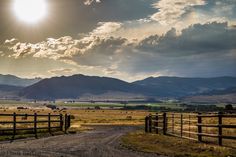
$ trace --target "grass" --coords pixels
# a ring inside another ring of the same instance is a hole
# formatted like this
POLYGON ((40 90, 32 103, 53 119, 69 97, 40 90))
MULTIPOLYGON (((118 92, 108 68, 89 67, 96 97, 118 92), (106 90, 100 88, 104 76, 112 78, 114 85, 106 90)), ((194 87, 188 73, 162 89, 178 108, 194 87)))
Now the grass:
POLYGON ((59 106, 70 107, 87 108, 92 108, 96 106, 98 106, 104 108, 123 108, 124 106, 133 107, 137 106, 144 105, 146 106, 154 109, 164 107, 170 109, 174 109, 181 110, 185 108, 181 107, 178 103, 170 103, 166 102, 162 103, 130 103, 125 105, 120 103, 85 103, 79 102, 71 103, 57 102, 56 104, 59 106))
MULTIPOLYGON (((36 112, 39 114, 49 114, 47 113, 56 114, 65 114, 65 113, 73 115, 72 124, 69 130, 70 133, 74 133, 79 132, 90 130, 97 125, 139 125, 144 126, 144 117, 152 112, 140 110, 128 110, 106 109, 102 109, 98 110, 92 109, 75 109, 71 108, 62 111, 58 110, 52 110, 44 108, 34 108, 17 110, 13 108, 8 109, 0 109, 0 113, 14 113, 12 112, 28 114, 36 112)), ((195 132, 197 131, 196 122, 192 122, 193 127, 189 128, 188 123, 184 123, 183 127, 185 131, 189 130, 195 132)), ((224 135, 236 135, 236 130, 228 129, 223 129, 224 135)), ((235 124, 235 118, 229 119, 223 118, 223 124, 235 124)), ((204 123, 209 124, 216 124, 216 118, 215 120, 211 118, 208 118, 203 120, 204 123)), ((203 132, 210 133, 217 133, 217 130, 213 128, 203 128, 203 132)), ((229 144, 230 147, 235 144, 235 141, 229 141, 223 140, 223 144, 229 144)), ((177 118, 174 122, 175 124, 175 129, 180 129, 179 121, 181 121, 177 118)), ((171 114, 168 120, 169 124, 167 129, 172 130, 171 126, 172 120, 171 121, 171 114)), ((12 117, 5 119, 4 117, 0 117, 0 121, 12 121, 12 117)), ((207 141, 214 140, 213 143, 217 144, 217 139, 211 139, 203 139, 207 141)), ((0 129, 2 127, 7 127, 12 128, 12 125, 0 125, 0 129)), ((184 114, 184 119, 188 119, 189 117, 187 113, 184 114)), ((196 115, 190 118, 196 121, 196 115)), ((196 135, 193 135, 192 138, 196 138, 196 135)), ((27 126, 22 127, 31 127, 26 124, 27 126)), ((189 136, 186 132, 185 136, 189 136)), ((22 119, 18 118, 17 121, 22 119)), ((33 120, 32 118, 27 120, 33 120)), ((32 128, 33 124, 30 124, 32 128)), ((183 139, 177 139, 180 141, 183 139)), ((178 117, 181 115, 177 115, 178 117)), ((158 105, 159 104, 153 104, 158 105)))
MULTIPOLYGON (((68 133, 73 133, 85 131, 90 130, 94 127, 92 126, 101 125, 143 125, 144 123, 144 117, 150 112, 144 111, 139 111, 141 110, 136 111, 124 110, 117 110, 111 109, 107 110, 103 109, 99 110, 86 109, 71 109, 60 111, 61 110, 39 109, 33 108, 27 109, 20 109, 18 110, 14 108, 10 108, 12 109, 0 109, 0 113, 8 114, 12 114, 14 112, 24 114, 32 114, 35 112, 39 114, 49 114, 47 113, 56 114, 68 114, 73 115, 72 117, 71 127, 68 131, 70 132, 68 133)), ((17 124, 17 128, 22 128, 33 127, 33 126, 32 122, 31 124, 17 124)), ((0 116, 0 121, 12 121, 13 116, 9 117, 0 116)), ((13 128, 12 124, 0 124, 0 128, 13 128)), ((41 123, 43 124, 38 124, 38 126, 43 127, 47 127, 47 123, 41 123)), ((47 120, 47 117, 38 117, 38 120, 47 120)), ((27 121, 32 121, 34 117, 29 117, 28 116, 27 121)), ((20 118, 22 117, 17 117, 17 121, 25 121, 20 118)), ((59 125, 56 123, 54 123, 50 126, 59 125)), ((52 117, 51 120, 55 120, 52 117)))
MULTIPOLYGON (((196 134, 189 134, 188 131, 189 131, 197 133, 198 131, 197 123, 197 119, 196 115, 198 114, 190 113, 192 114, 186 113, 182 113, 183 117, 183 131, 187 131, 185 132, 183 132, 183 136, 192 138, 196 139, 198 138, 196 134), (188 120, 191 120, 191 122, 188 122, 188 120)), ((180 136, 181 135, 180 131, 181 129, 181 125, 180 127, 181 122, 180 118, 181 114, 179 113, 174 113, 174 122, 172 118, 172 113, 167 113, 167 118, 168 126, 167 128, 168 132, 173 133, 180 136), (173 127, 174 124, 174 129, 173 127)), ((201 119, 203 124, 208 124, 217 125, 218 123, 218 117, 212 117, 206 118, 206 117, 201 119)), ((210 127, 202 127, 202 132, 204 133, 218 135, 218 128, 210 127)), ((228 136, 236 136, 236 129, 232 128, 223 128, 223 135, 228 136)), ((221 119, 224 125, 236 124, 236 118, 227 118, 225 117, 221 119)), ((229 140, 223 139, 223 144, 231 147, 236 146, 236 141, 234 140, 229 140)), ((217 144, 217 142, 218 138, 207 137, 203 137, 203 140, 209 142, 217 144)))
POLYGON ((68 110, 67 112, 73 115, 74 115, 75 119, 72 120, 72 125, 74 124, 82 126, 85 125, 130 125, 143 125, 144 123, 144 117, 150 112, 146 111, 142 111, 118 110, 68 110))
MULTIPOLYGON (((37 134, 37 138, 47 137, 49 136, 56 135, 60 135, 64 134, 64 132, 57 130, 52 130, 52 134, 50 134, 47 130, 43 129, 39 130, 38 130, 37 134)), ((17 135, 15 135, 14 140, 18 139, 33 138, 35 137, 35 133, 34 135, 33 131, 18 131, 17 135)), ((0 141, 6 141, 13 140, 11 133, 10 132, 7 136, 7 134, 3 136, 4 135, 0 136, 0 141)))
POLYGON ((57 103, 58 106, 73 107, 78 107, 85 108, 98 106, 101 107, 109 107, 107 108, 116 107, 124 107, 124 106, 123 104, 113 103, 57 103))
MULTIPOLYGON (((54 114, 58 114, 53 111, 48 109, 17 109, 13 107, 9 108, 11 109, 0 109, 0 114, 11 114, 15 112, 15 113, 20 114, 32 114, 36 112, 36 113, 41 114, 47 114, 49 113, 54 114)), ((34 137, 34 134, 33 129, 31 130, 17 131, 17 136, 16 134, 15 139, 19 139, 26 138, 34 137)), ((11 140, 12 138, 13 131, 3 131, 5 132, 0 132, 0 141, 3 140, 11 140)), ((52 134, 48 133, 48 130, 46 129, 38 129, 37 132, 38 137, 46 136, 50 136, 52 134)), ((31 123, 24 123, 26 124, 17 123, 16 126, 18 128, 33 128, 35 124, 31 123)), ((17 116, 16 119, 17 122, 26 121, 33 121, 35 117, 29 116, 26 118, 28 119, 24 119, 23 120, 21 116, 17 116)), ((3 121, 13 122, 13 116, 0 116, 0 122, 3 121)), ((0 129, 11 129, 13 128, 13 124, 12 123, 6 124, 0 123, 0 129)), ((46 122, 44 123, 38 123, 37 126, 38 127, 47 127, 48 125, 48 123, 46 122)), ((63 133, 62 132, 55 129, 51 129, 53 135, 59 134, 63 133)), ((37 120, 39 121, 44 120, 48 120, 48 117, 37 117, 37 120)), ((51 126, 59 126, 59 123, 57 122, 51 122, 51 126)), ((59 117, 51 117, 51 120, 59 120, 59 117)))
POLYGON ((219 147, 219 146, 201 143, 195 141, 177 138, 177 137, 168 136, 153 134, 146 134, 142 131, 136 131, 138 132, 130 133, 128 134, 123 137, 122 138, 122 142, 125 147, 135 150, 139 151, 155 153, 161 155, 167 155, 173 157, 227 157, 231 157, 235 156, 236 152, 236 149, 224 147, 219 147))

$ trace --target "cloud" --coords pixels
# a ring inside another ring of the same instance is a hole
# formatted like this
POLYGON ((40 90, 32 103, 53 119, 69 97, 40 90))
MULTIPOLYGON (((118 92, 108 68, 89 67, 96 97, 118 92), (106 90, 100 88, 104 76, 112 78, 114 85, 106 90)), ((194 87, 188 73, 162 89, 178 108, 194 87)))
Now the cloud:
POLYGON ((33 44, 34 43, 25 43, 17 41, 17 42, 9 44, 13 39, 5 41, 5 46, 13 53, 8 56, 17 59, 28 57, 41 58, 47 58, 55 60, 61 61, 72 64, 76 64, 90 66, 102 66, 107 65, 113 60, 112 55, 115 55, 119 53, 119 49, 123 49, 121 48, 128 43, 127 39, 118 37, 112 37, 108 35, 121 27, 121 23, 109 22, 104 23, 99 23, 97 28, 80 39, 76 39, 69 36, 62 37, 57 39, 49 38, 45 41, 33 44))
POLYGON ((112 62, 115 62, 117 57, 121 56, 120 55, 119 50, 123 49, 127 44, 127 40, 123 38, 105 37, 106 38, 96 37, 92 37, 94 38, 89 38, 89 40, 83 41, 80 42, 86 42, 88 43, 86 47, 83 48, 83 54, 81 55, 76 54, 70 55, 72 60, 82 65, 93 66, 110 66, 112 62))
POLYGON ((86 5, 91 5, 93 3, 101 3, 101 0, 85 0, 84 3, 86 5))
POLYGON ((174 28, 169 31, 163 36, 154 35, 147 38, 140 42, 139 48, 144 51, 150 51, 164 55, 179 56, 186 56, 195 54, 216 53, 223 51, 227 51, 236 48, 236 29, 230 28, 227 23, 222 23, 212 22, 214 23, 202 24, 196 24, 189 27, 183 30, 179 36, 174 28))
POLYGON ((18 43, 18 39, 14 38, 13 38, 9 40, 6 40, 4 44, 9 45, 13 45, 17 43, 18 43))
POLYGON ((122 23, 118 22, 99 22, 98 25, 98 27, 91 32, 90 35, 97 36, 101 36, 102 34, 102 36, 106 35, 110 35, 110 33, 116 32, 118 30, 122 27, 122 23))
POLYGON ((6 40, 4 45, 10 50, 14 53, 10 55, 10 57, 19 58, 30 56, 37 57, 45 58, 49 57, 50 58, 57 59, 61 57, 63 57, 65 51, 71 48, 76 44, 77 40, 75 40, 71 37, 70 36, 66 36, 57 39, 51 38, 49 38, 45 41, 40 42, 35 44, 31 43, 15 42, 16 43, 11 42, 11 44, 9 44, 12 39, 10 40, 6 40))
POLYGON ((54 75, 58 76, 59 74, 59 76, 62 75, 72 75, 75 71, 75 69, 64 68, 61 68, 57 69, 49 70, 48 72, 54 75))
POLYGON ((174 0, 176 1, 170 0, 161 0, 153 4, 153 7, 159 10, 158 11, 158 12, 152 15, 151 18, 152 19, 156 21, 157 21, 163 25, 173 24, 174 23, 178 21, 180 17, 193 7, 195 6, 204 5, 206 1, 202 0, 174 0))
POLYGON ((132 74, 143 73, 158 73, 163 75, 186 76, 196 76, 207 77, 227 75, 236 75, 235 69, 236 65, 235 59, 236 53, 236 30, 228 26, 227 23, 220 23, 212 22, 214 23, 202 24, 196 24, 184 29, 179 35, 174 28, 162 36, 156 35, 150 36, 143 40, 136 46, 128 51, 129 53, 124 56, 123 57, 117 66, 117 70, 132 74))
MULTIPOLYGON (((76 39, 69 36, 62 37, 57 39, 50 38, 37 44, 16 42, 18 43, 9 46, 8 41, 6 44, 13 53, 10 57, 13 57, 18 59, 27 57, 52 59, 56 61, 62 61, 77 67, 79 69, 91 69, 88 71, 99 71, 99 75, 105 75, 119 77, 124 77, 133 76, 136 78, 143 76, 150 75, 158 76, 162 75, 193 76, 209 76, 232 75, 236 75, 235 70, 236 64, 235 60, 236 52, 236 29, 225 23, 211 22, 213 23, 201 24, 195 24, 179 32, 177 32, 174 28, 161 35, 152 35, 140 41, 134 41, 119 37, 110 37, 108 32, 112 32, 117 29, 120 29, 120 25, 116 23, 99 24, 97 28, 90 32, 85 37, 76 39)), ((77 73, 79 70, 71 71, 67 68, 55 69, 48 71, 52 74, 66 74, 77 73)))

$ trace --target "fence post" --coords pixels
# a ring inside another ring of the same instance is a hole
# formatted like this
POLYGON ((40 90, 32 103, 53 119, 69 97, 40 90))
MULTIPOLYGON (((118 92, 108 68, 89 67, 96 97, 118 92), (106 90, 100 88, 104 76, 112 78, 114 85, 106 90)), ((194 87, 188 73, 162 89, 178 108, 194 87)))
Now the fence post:
POLYGON ((181 114, 181 124, 180 122, 181 128, 181 138, 183 135, 183 114, 181 114))
POLYGON ((67 133, 67 114, 65 114, 64 124, 65 122, 64 127, 64 132, 67 133))
POLYGON ((149 132, 152 133, 152 115, 150 113, 149 118, 149 132))
POLYGON ((37 113, 34 113, 34 128, 35 138, 37 138, 37 113))
POLYGON ((202 125, 202 120, 201 113, 198 113, 198 141, 201 142, 202 142, 202 134, 201 136, 202 132, 202 128, 201 123, 202 125))
POLYGON ((71 115, 68 115, 68 119, 67 117, 68 122, 67 129, 69 129, 71 125, 71 115))
POLYGON ((218 115, 218 143, 221 147, 222 145, 222 112, 219 112, 218 115))
POLYGON ((155 120, 156 120, 155 125, 156 134, 158 134, 158 113, 156 113, 155 120))
POLYGON ((63 116, 64 115, 60 114, 60 130, 63 131, 63 116))
POLYGON ((189 139, 190 137, 190 136, 191 132, 190 134, 191 128, 190 130, 191 121, 190 123, 191 117, 189 113, 189 123, 188 121, 189 129, 188 127, 189 134, 189 139))
POLYGON ((147 134, 148 130, 148 124, 149 126, 148 122, 149 120, 147 115, 145 118, 145 131, 147 134))
POLYGON ((14 111, 13 116, 13 135, 12 139, 14 139, 16 134, 16 113, 14 111))
POLYGON ((167 126, 166 122, 167 124, 166 113, 165 111, 163 114, 163 134, 166 135, 167 127, 165 126, 167 126))
POLYGON ((51 116, 49 112, 48 117, 48 131, 51 135, 51 116))
POLYGON ((172 113, 172 134, 174 134, 174 113, 172 113))

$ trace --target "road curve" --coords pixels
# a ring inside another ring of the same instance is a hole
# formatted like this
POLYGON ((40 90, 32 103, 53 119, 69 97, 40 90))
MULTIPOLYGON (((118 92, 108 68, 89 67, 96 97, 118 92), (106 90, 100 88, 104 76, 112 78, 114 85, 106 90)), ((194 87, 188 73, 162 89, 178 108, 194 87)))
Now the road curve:
POLYGON ((102 126, 96 128, 96 129, 92 131, 76 134, 54 136, 46 138, 38 139, 25 140, 15 141, 11 143, 5 142, 0 144, 0 156, 3 157, 156 157, 159 155, 146 153, 137 152, 123 148, 120 144, 120 137, 125 134, 131 131, 133 131, 136 129, 133 127, 121 126, 108 126, 100 127, 102 126))

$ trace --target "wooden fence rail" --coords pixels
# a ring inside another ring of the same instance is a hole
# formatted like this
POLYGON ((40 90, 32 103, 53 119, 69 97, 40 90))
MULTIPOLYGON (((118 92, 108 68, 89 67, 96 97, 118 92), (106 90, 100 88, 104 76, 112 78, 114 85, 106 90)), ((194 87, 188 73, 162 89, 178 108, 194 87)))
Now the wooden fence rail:
POLYGON ((167 134, 180 137, 195 140, 199 140, 197 141, 203 142, 203 137, 213 138, 217 138, 219 143, 217 144, 222 145, 223 138, 224 139, 236 140, 236 135, 231 135, 223 134, 224 131, 228 133, 230 129, 235 129, 232 133, 236 133, 236 114, 224 114, 220 112, 219 113, 209 114, 204 114, 200 113, 196 114, 178 113, 164 113, 166 112, 162 113, 151 114, 145 117, 145 132, 147 132, 151 133, 155 130, 156 135, 157 134, 161 132, 165 135, 167 134), (223 124, 223 118, 226 122, 228 118, 229 120, 230 118, 233 123, 234 124, 223 124), (216 130, 211 130, 210 129, 211 133, 206 132, 203 131, 207 128, 213 128, 216 130), (212 132, 217 131, 216 133, 212 133, 212 132), (210 124, 213 123, 214 121, 214 124, 210 124), (211 118, 211 120, 208 119, 211 118), (235 121, 232 120, 235 119, 235 121))
MULTIPOLYGON (((71 116, 66 114, 65 115, 59 114, 36 114, 38 113, 30 114, 17 114, 15 113, 11 114, 0 114, 0 136, 11 135, 13 140, 17 134, 18 131, 29 131, 34 134, 36 138, 39 131, 44 130, 44 132, 52 133, 54 131, 52 130, 60 131, 58 130, 63 131, 66 133, 71 124, 71 116)), ((24 133, 18 133, 20 134, 30 134, 26 132, 22 132, 24 133)))

